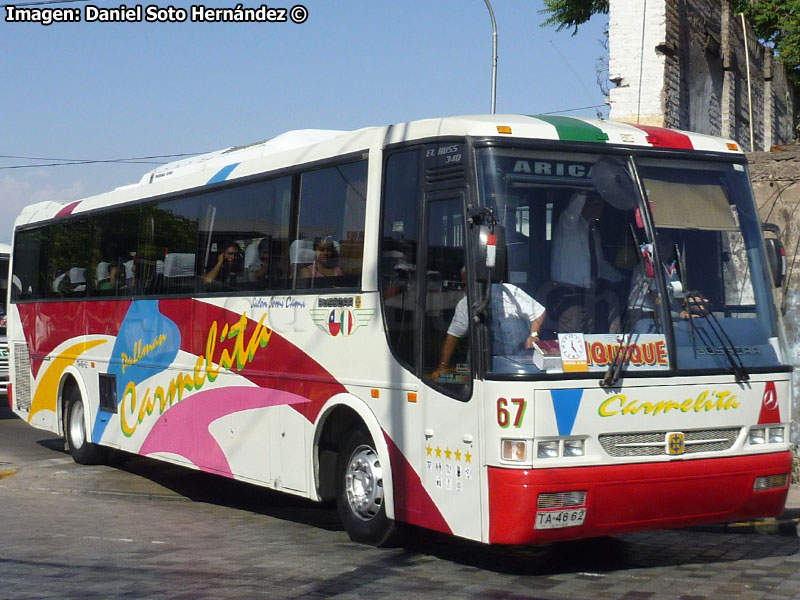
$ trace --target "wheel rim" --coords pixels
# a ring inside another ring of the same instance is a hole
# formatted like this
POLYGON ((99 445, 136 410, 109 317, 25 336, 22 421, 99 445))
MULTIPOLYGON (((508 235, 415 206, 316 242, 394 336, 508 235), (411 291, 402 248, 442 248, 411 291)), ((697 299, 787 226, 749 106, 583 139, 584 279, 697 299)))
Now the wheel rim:
POLYGON ((72 403, 69 422, 69 429, 70 443, 74 449, 79 449, 83 446, 85 438, 84 419, 84 413, 82 403, 78 401, 72 403))
POLYGON ((383 499, 382 470, 377 454, 371 447, 364 445, 357 447, 349 460, 345 476, 345 490, 348 502, 353 514, 363 520, 369 520, 377 515, 382 505, 383 499))

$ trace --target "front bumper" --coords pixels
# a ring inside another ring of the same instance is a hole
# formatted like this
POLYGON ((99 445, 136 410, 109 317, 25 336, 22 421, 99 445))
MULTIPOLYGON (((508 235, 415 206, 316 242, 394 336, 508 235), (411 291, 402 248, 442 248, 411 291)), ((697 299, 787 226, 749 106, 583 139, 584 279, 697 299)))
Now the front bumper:
POLYGON ((763 517, 778 517, 783 510, 789 486, 756 492, 753 488, 756 477, 791 473, 792 453, 786 452, 738 457, 621 465, 527 470, 518 470, 490 467, 488 471, 490 524, 489 542, 503 544, 526 544, 594 537, 642 530, 663 529, 763 517), (586 516, 582 525, 555 529, 535 529, 538 494, 586 490, 586 516))

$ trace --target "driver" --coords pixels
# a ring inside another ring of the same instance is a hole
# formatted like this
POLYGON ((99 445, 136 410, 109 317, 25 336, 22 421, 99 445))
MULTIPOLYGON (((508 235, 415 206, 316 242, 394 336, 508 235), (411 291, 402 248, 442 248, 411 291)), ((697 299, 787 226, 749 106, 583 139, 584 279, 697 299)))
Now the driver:
MULTIPOLYGON (((526 350, 531 350, 538 339, 538 334, 545 317, 545 308, 521 289, 511 283, 492 283, 491 288, 491 301, 493 348, 493 355, 520 355, 526 350)), ((432 376, 434 380, 438 379, 442 371, 448 368, 453 353, 459 340, 468 334, 469 324, 467 299, 465 295, 457 304, 442 348, 440 362, 432 376)), ((462 267, 462 279, 466 273, 462 267)))

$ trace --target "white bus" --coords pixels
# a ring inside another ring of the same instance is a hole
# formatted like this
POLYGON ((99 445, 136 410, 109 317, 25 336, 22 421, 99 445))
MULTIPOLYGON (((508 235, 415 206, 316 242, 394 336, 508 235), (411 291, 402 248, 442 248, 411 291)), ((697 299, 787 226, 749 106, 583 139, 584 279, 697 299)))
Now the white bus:
POLYGON ((494 115, 432 119, 350 132, 307 130, 158 167, 136 184, 75 202, 26 207, 14 226, 9 322, 12 363, 11 409, 32 425, 64 436, 76 462, 99 463, 112 447, 321 501, 335 498, 345 528, 355 541, 381 545, 395 542, 399 524, 409 524, 491 544, 524 544, 779 515, 790 483, 791 370, 744 155, 733 141, 649 127, 565 117, 494 115), (585 233, 566 237, 569 220, 585 233))
POLYGON ((11 246, 4 243, 0 243, 0 297, 2 300, 0 303, 0 395, 6 395, 7 386, 9 381, 9 354, 6 334, 7 316, 7 308, 6 301, 8 293, 9 266, 11 246))

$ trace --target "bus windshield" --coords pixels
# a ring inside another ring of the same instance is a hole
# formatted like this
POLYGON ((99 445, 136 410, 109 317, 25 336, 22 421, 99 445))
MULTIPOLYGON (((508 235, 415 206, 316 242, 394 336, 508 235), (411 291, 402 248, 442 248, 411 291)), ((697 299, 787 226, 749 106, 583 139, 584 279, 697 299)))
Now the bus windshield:
POLYGON ((654 220, 659 261, 667 283, 668 303, 676 347, 677 368, 682 369, 724 368, 730 360, 727 355, 745 367, 772 367, 783 363, 778 339, 775 309, 770 288, 769 268, 764 255, 760 223, 750 189, 746 168, 741 164, 653 159, 638 160, 638 168, 654 220))
POLYGON ((742 164, 535 151, 486 147, 478 151, 478 166, 483 204, 490 207, 505 230, 507 254, 506 286, 532 299, 546 311, 535 344, 517 345, 512 353, 506 352, 500 318, 490 318, 492 348, 491 372, 503 375, 607 371, 616 361, 626 373, 675 370, 716 369, 746 374, 747 369, 784 365, 760 227, 745 168, 742 164))

